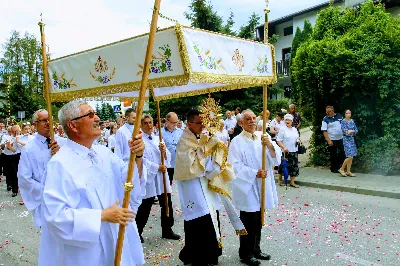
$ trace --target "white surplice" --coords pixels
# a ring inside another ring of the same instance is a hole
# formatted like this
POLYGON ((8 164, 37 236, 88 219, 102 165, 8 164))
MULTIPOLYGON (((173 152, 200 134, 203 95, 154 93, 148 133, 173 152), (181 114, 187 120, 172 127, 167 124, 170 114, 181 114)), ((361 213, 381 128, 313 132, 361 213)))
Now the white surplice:
MULTIPOLYGON (((33 140, 26 144, 22 149, 21 155, 18 168, 18 180, 20 192, 25 205, 29 211, 33 214, 35 226, 41 226, 41 207, 42 195, 44 184, 44 179, 43 179, 46 166, 51 157, 51 151, 48 147, 45 137, 38 134, 34 137, 33 135, 33 140)), ((60 147, 65 144, 66 140, 56 139, 60 147)))
MULTIPOLYGON (((256 177, 257 173, 261 168, 262 158, 262 147, 261 138, 262 132, 256 131, 253 135, 244 130, 240 134, 232 140, 229 149, 228 162, 232 164, 234 170, 237 178, 232 183, 232 198, 234 206, 241 211, 250 212, 260 211, 261 193, 261 179, 256 177)), ((272 158, 267 147, 267 155, 266 170, 268 170, 265 189, 265 204, 266 208, 274 208, 278 203, 278 199, 273 171, 273 167, 280 165, 281 150, 275 143, 271 141, 274 146, 276 158, 272 158)))
MULTIPOLYGON (((127 174, 128 166, 107 148, 101 145, 94 145, 89 149, 68 139, 66 144, 60 150, 50 161, 47 166, 43 195, 42 212, 42 225, 41 243, 39 255, 39 266, 52 266, 56 265, 75 266, 106 266, 113 265, 119 225, 101 221, 102 210, 112 206, 118 199, 122 205, 124 191, 123 186, 127 174)), ((126 227, 121 263, 122 266, 144 264, 144 256, 135 221, 126 227)), ((144 164, 141 179, 135 165, 133 180, 134 188, 131 192, 130 207, 136 211, 141 202, 142 193, 146 180, 146 168, 144 164)))
MULTIPOLYGON (((154 134, 150 136, 143 132, 142 137, 144 141, 146 146, 143 158, 144 164, 146 165, 147 169, 146 196, 145 194, 144 199, 160 195, 164 193, 164 188, 163 173, 158 170, 159 166, 161 163, 159 144, 160 144, 159 137, 154 134)), ((164 166, 170 167, 171 154, 167 148, 166 151, 166 157, 164 161, 164 166)), ((166 173, 166 177, 167 193, 171 193, 171 187, 167 171, 166 173)))
POLYGON ((129 161, 131 152, 130 151, 128 141, 133 138, 132 137, 134 126, 127 123, 126 122, 123 126, 118 129, 115 135, 115 148, 114 153, 120 158, 124 161, 127 162, 129 161))
POLYGON ((214 178, 217 174, 221 171, 219 166, 208 157, 207 156, 206 163, 206 168, 204 172, 201 176, 188 180, 176 180, 180 198, 181 206, 182 213, 185 221, 189 221, 201 217, 210 213, 210 209, 208 205, 213 205, 216 211, 220 209, 220 204, 219 195, 214 192, 210 192, 209 202, 207 205, 207 200, 203 191, 202 183, 201 179, 205 180, 214 178))

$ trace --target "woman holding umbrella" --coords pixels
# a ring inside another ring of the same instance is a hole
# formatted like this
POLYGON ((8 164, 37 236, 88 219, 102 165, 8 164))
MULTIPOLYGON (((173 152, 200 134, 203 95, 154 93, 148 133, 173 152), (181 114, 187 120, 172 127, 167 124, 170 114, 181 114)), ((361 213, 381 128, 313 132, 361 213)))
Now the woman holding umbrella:
MULTIPOLYGON (((296 177, 299 173, 298 160, 297 147, 300 142, 298 132, 296 128, 292 127, 293 120, 293 116, 290 114, 285 114, 284 119, 286 126, 281 128, 278 134, 277 139, 277 144, 282 148, 283 152, 284 159, 279 167, 278 172, 279 173, 278 180, 278 184, 283 187, 282 180, 282 174, 287 170, 290 177, 290 186, 296 188, 300 187, 294 183, 296 177), (284 161, 287 160, 287 162, 284 161)), ((287 178, 285 175, 285 183, 287 186, 287 178)))

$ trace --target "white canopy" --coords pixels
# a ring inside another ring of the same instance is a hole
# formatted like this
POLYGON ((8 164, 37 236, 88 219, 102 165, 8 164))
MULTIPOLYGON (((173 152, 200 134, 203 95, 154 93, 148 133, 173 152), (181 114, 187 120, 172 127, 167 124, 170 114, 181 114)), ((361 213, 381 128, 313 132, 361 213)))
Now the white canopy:
MULTIPOLYGON (((270 44, 266 44, 193 28, 176 25, 176 26, 160 30, 156 34, 148 83, 149 89, 152 89, 154 98, 160 100, 249 87, 276 83, 275 48, 270 44)), ((48 65, 51 89, 50 93, 52 101, 66 101, 78 98, 103 97, 136 98, 139 92, 148 38, 148 34, 135 37, 49 61, 48 65)))

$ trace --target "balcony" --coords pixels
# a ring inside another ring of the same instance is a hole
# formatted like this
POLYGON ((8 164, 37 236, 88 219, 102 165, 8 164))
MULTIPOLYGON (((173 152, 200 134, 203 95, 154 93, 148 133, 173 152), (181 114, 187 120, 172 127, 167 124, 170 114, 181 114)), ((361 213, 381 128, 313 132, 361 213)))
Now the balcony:
POLYGON ((290 59, 284 59, 286 60, 276 61, 276 70, 278 77, 285 77, 289 76, 290 72, 290 59))

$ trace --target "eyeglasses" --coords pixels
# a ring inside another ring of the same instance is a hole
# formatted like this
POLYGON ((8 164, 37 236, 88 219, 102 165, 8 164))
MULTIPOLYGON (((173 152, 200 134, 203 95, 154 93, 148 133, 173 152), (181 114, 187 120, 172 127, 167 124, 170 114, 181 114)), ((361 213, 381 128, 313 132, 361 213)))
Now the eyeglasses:
POLYGON ((90 112, 85 115, 69 120, 72 121, 80 119, 86 117, 93 118, 96 114, 97 116, 97 112, 92 111, 90 112))

